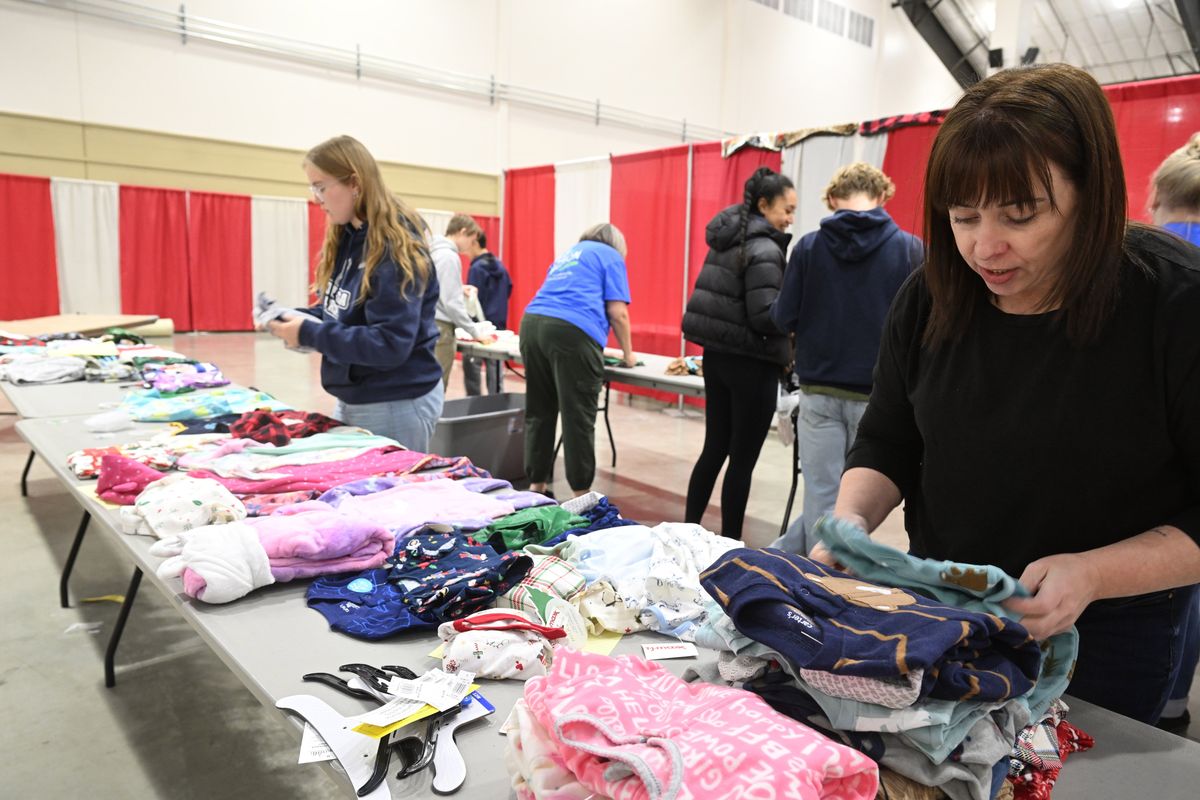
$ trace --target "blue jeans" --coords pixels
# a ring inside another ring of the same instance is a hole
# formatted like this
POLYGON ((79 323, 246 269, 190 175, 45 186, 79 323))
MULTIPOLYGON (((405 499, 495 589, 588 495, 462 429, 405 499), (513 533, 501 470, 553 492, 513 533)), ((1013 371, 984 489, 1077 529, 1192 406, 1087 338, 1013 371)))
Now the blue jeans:
POLYGON ((1132 597, 1094 602, 1085 610, 1076 623, 1080 636, 1079 652, 1074 674, 1066 693, 1148 724, 1154 724, 1159 718, 1178 677, 1183 659, 1184 632, 1195 610, 1197 586, 1187 587, 1132 597))
POLYGON ((1181 653, 1182 657, 1177 677, 1173 684, 1167 705, 1163 710, 1163 716, 1172 718, 1181 716, 1187 710, 1190 691, 1200 658, 1200 590, 1199 590, 1190 610, 1190 616, 1182 631, 1181 653))
POLYGON ((812 527, 821 516, 832 512, 836 501, 846 456, 854 441, 859 423, 866 408, 866 402, 801 391, 798 422, 799 457, 803 472, 803 492, 802 513, 790 525, 786 533, 769 546, 806 556, 817 542, 811 533, 812 527))
POLYGON ((392 438, 409 449, 423 453, 427 452, 436 424, 442 413, 444 398, 444 385, 439 381, 436 386, 424 395, 416 398, 365 404, 348 404, 338 400, 334 410, 334 417, 349 425, 362 427, 376 434, 392 438))

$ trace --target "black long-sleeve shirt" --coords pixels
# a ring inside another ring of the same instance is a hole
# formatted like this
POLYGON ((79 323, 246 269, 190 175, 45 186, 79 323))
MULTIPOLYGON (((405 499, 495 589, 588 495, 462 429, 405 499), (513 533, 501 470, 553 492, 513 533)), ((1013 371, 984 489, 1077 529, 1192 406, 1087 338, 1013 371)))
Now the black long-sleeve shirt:
POLYGON ((888 476, 904 494, 906 526, 914 555, 996 565, 1017 577, 1032 560, 1053 554, 1084 551, 1123 540, 1162 524, 1174 524, 1200 543, 1200 250, 1165 233, 1134 228, 1126 243, 1147 269, 1124 263, 1118 307, 1095 344, 1076 348, 1067 341, 1062 312, 1012 316, 981 300, 963 337, 932 350, 920 344, 932 304, 922 269, 912 276, 898 294, 886 324, 871 396, 845 467, 870 467, 888 476))

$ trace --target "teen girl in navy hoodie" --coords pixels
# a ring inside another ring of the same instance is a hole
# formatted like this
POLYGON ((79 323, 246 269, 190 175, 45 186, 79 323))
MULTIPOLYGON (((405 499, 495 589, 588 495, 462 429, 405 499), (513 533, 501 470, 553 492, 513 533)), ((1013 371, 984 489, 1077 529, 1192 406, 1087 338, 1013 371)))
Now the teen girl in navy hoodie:
POLYGON ((314 197, 330 217, 314 283, 321 302, 306 311, 321 321, 297 317, 269 323, 269 331, 290 346, 309 346, 322 354, 321 379, 323 388, 337 399, 335 418, 394 439, 413 450, 426 452, 443 404, 442 373, 433 351, 439 334, 434 321, 438 284, 416 214, 387 190, 376 161, 361 143, 346 135, 323 142, 308 152, 303 164, 314 197))

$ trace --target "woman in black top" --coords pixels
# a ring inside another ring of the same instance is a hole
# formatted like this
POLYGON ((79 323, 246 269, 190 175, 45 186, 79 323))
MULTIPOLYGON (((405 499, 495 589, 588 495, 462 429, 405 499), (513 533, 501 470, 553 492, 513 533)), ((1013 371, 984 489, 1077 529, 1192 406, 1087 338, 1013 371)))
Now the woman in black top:
POLYGON ((791 236, 784 231, 791 225, 797 200, 791 179, 763 167, 746 182, 743 203, 724 209, 707 224, 706 239, 710 249, 683 318, 682 327, 685 338, 704 347, 703 365, 706 403, 705 444, 689 481, 685 520, 691 523, 701 522, 722 464, 729 459, 721 495, 722 535, 740 540, 753 471, 775 409, 779 376, 791 358, 786 337, 771 320, 771 310, 782 284, 786 248, 791 236))
POLYGON ((1178 664, 1177 633, 1187 619, 1200 568, 1200 260, 1196 250, 1168 235, 1127 222, 1125 185, 1112 114, 1099 85, 1082 70, 1056 65, 1000 72, 970 88, 947 116, 933 146, 926 174, 926 263, 900 290, 885 329, 869 404, 847 463, 834 513, 872 531, 902 499, 912 552, 919 556, 998 565, 1019 579, 1033 596, 1006 603, 1039 640, 1077 625, 1081 645, 1069 693, 1148 723, 1158 719, 1178 664))

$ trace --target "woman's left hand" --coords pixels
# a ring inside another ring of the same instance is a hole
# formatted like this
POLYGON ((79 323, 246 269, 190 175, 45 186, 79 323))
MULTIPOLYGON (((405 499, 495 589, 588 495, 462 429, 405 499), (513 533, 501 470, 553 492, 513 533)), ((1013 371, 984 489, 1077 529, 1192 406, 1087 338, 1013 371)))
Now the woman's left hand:
POLYGON ((1006 608, 1022 616, 1021 623, 1035 639, 1040 641, 1067 630, 1072 626, 1084 610, 1099 595, 1099 580, 1094 569, 1085 556, 1078 554, 1059 554, 1040 559, 1029 564, 1020 578, 1020 582, 1033 596, 1025 598, 1011 598, 1003 603, 1006 608))
POLYGON ((273 335, 283 340, 288 347, 294 348, 299 346, 299 336, 300 330, 303 324, 303 319, 296 317, 281 321, 277 320, 268 323, 269 332, 273 335))

